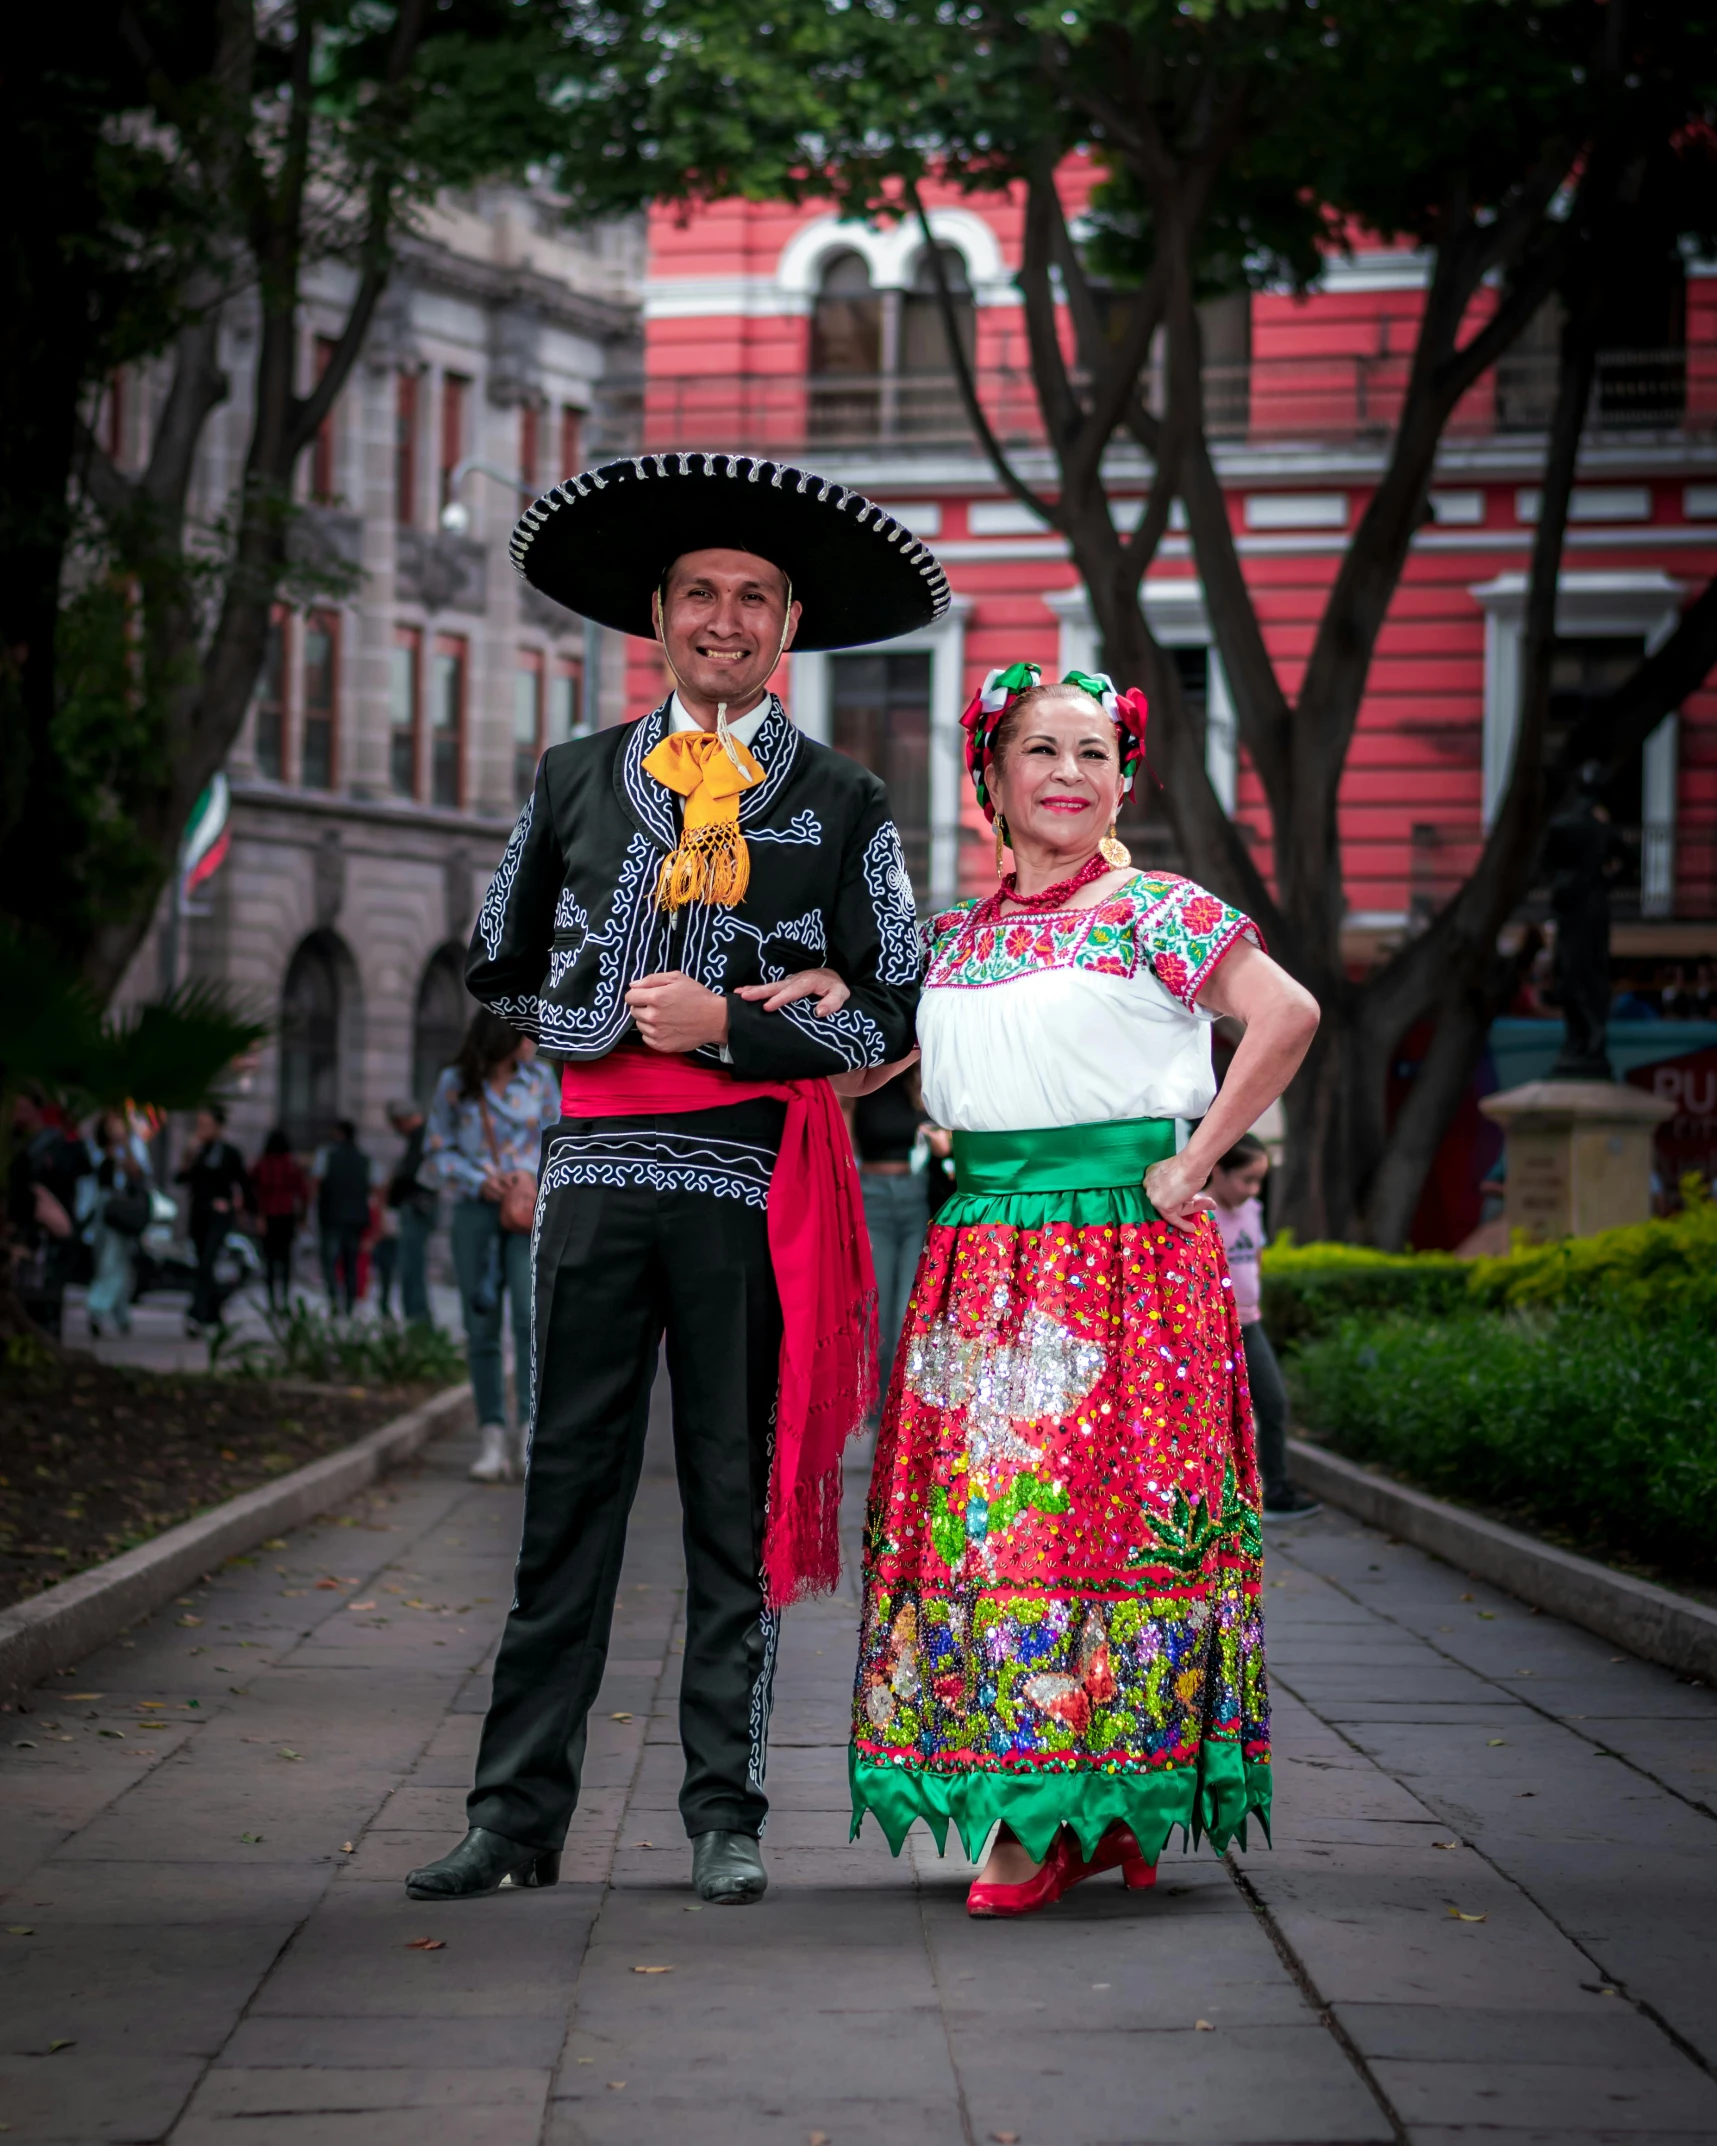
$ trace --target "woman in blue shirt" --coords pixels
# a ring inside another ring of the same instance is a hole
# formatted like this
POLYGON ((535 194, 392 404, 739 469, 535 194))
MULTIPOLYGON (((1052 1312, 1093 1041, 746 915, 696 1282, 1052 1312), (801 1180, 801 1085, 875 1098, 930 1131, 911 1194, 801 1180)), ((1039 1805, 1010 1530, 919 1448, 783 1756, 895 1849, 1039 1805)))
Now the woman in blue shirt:
POLYGON ((529 1229, 506 1228, 503 1207, 510 1185, 522 1176, 536 1181, 543 1131, 559 1117, 558 1083, 550 1068, 534 1061, 535 1044, 490 1011, 479 1010, 468 1025, 457 1062, 439 1076, 428 1118, 420 1181, 452 1196, 451 1249, 462 1308, 481 1445, 470 1475, 480 1481, 506 1481, 523 1466, 531 1414, 531 1235, 529 1229), (514 1339, 517 1441, 509 1441, 505 1407, 501 1302, 503 1291, 509 1300, 514 1339))

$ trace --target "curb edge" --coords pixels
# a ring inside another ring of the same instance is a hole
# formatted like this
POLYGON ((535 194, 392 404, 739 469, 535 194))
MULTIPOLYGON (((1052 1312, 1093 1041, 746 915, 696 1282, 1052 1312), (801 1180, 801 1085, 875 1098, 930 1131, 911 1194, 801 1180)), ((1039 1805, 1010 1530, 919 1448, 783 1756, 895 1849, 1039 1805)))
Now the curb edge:
POLYGON ((237 1496, 131 1550, 0 1611, 0 1700, 12 1702, 60 1667, 77 1662, 171 1600, 189 1582, 282 1529, 298 1526, 344 1500, 397 1464, 415 1456, 445 1427, 445 1420, 470 1393, 466 1383, 448 1389, 352 1443, 273 1482, 237 1496))
POLYGON ((1668 1668, 1717 1683, 1717 1610, 1541 1541, 1398 1482, 1301 1438, 1288 1443, 1296 1480, 1315 1495, 1481 1579, 1668 1668))

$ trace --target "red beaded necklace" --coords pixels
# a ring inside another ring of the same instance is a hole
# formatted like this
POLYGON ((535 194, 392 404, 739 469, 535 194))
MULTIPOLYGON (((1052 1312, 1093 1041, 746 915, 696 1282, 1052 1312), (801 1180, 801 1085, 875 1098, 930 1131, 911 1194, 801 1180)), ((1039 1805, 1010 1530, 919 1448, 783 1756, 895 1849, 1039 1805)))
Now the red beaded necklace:
POLYGON ((1017 892, 1017 871, 1004 877, 996 891, 975 912, 973 922, 986 924, 1003 921, 1005 903, 1022 913, 1043 913, 1063 908, 1074 894, 1108 874, 1114 868, 1099 850, 1093 854, 1075 874, 1035 894, 1023 896, 1017 892))

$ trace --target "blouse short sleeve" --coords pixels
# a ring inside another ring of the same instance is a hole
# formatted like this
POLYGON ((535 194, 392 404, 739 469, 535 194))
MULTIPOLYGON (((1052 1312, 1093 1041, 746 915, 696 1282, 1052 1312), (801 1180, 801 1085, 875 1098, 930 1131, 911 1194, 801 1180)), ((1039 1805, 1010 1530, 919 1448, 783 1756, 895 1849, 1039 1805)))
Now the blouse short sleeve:
POLYGON ((1196 999, 1228 952, 1241 937, 1263 950, 1262 934, 1248 916, 1190 880, 1167 877, 1147 883, 1146 894, 1154 896, 1137 924, 1139 950, 1162 986, 1189 1011, 1196 1010, 1196 999))

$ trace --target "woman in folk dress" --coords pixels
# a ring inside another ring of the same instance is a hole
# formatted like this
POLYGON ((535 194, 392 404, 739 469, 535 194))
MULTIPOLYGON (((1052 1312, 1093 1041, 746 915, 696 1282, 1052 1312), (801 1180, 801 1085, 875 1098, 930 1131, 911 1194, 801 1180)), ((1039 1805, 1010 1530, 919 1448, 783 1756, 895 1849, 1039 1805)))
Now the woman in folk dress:
POLYGON ((1213 1164, 1285 1088, 1316 1030, 1316 1003, 1266 955, 1248 918, 1183 878, 1131 869, 1113 827, 1142 751, 1145 701, 1086 673, 1043 687, 1033 665, 993 674, 964 717, 977 795, 1017 864, 993 897, 934 916, 918 1023, 925 1108, 953 1133, 959 1188, 930 1226, 887 1399, 868 1515, 852 1752, 854 1831, 871 1812, 897 1851, 918 1817, 944 1847, 951 1820, 973 1858, 995 1837, 967 1905, 978 1916, 1030 1913, 1097 1870, 1121 1867, 1128 1886, 1147 1886, 1173 1829, 1219 1848, 1269 1809, 1268 1719, 1260 1603, 1259 1494, 1239 1325, 1205 1182, 1213 1164), (1246 1026, 1219 1096, 1212 1073, 1208 1022, 1224 1013, 1246 1026))

